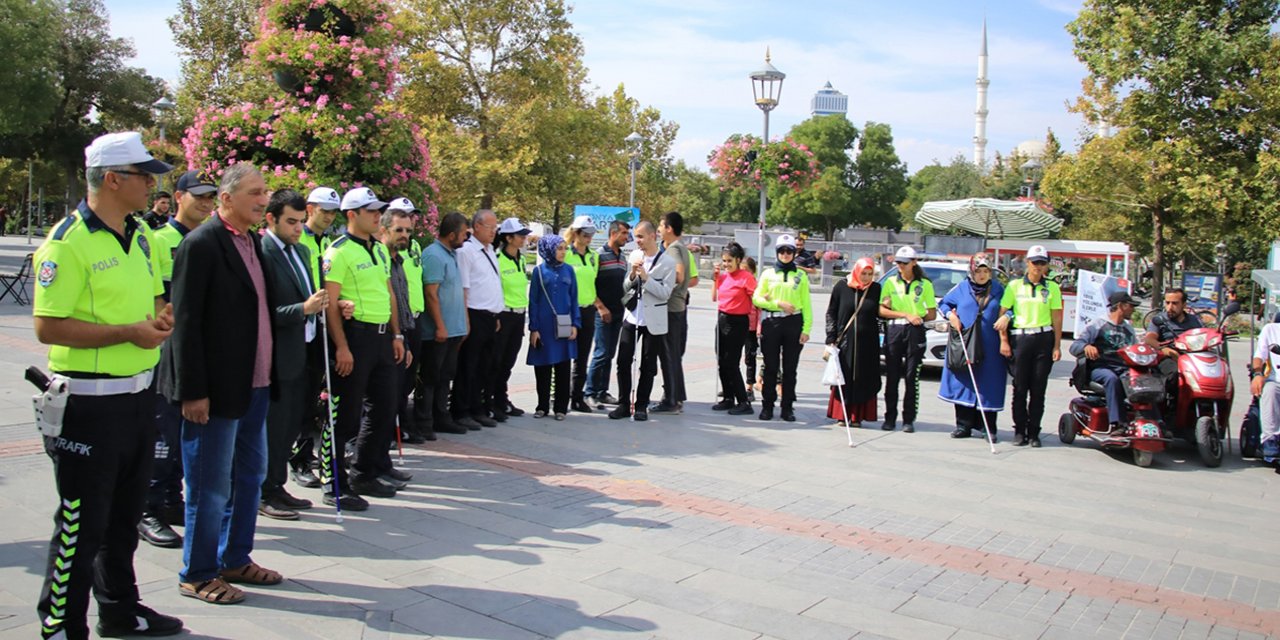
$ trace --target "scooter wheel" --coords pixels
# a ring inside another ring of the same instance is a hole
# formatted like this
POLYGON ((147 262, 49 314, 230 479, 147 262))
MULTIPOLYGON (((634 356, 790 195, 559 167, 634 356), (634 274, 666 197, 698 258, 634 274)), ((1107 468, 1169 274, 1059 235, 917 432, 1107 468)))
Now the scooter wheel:
POLYGON ((1216 422, 1212 416, 1202 416, 1195 422, 1195 439, 1200 458, 1207 467, 1214 468, 1221 466, 1223 458, 1223 447, 1216 422))
POLYGON ((1153 452, 1134 449, 1133 452, 1134 464, 1140 467, 1148 467, 1152 464, 1154 456, 1153 452))
POLYGON ((1074 417, 1069 413, 1063 413, 1060 417, 1058 424, 1058 436, 1061 443, 1067 445, 1072 444, 1076 436, 1076 428, 1074 417))

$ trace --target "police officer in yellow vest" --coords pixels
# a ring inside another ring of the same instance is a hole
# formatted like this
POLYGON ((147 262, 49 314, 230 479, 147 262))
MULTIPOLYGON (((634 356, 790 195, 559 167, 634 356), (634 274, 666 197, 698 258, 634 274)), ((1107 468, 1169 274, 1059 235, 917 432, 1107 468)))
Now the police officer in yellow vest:
POLYGON ((812 305, 808 276, 795 265, 796 244, 792 235, 785 234, 778 237, 776 244, 777 261, 774 267, 763 273, 753 297, 753 304, 761 310, 761 345, 764 361, 761 420, 771 420, 777 395, 779 360, 781 355, 782 379, 781 416, 784 421, 794 421, 795 388, 797 367, 803 346, 808 340, 812 319, 812 305))
MULTIPOLYGON (((367 502, 352 493, 377 497, 394 497, 397 488, 379 478, 387 473, 382 460, 394 436, 397 384, 396 366, 407 358, 390 280, 390 258, 385 247, 374 239, 387 203, 379 200, 371 189, 362 187, 346 192, 341 203, 348 222, 347 231, 326 250, 322 271, 330 298, 327 327, 334 345, 333 393, 338 402, 335 435, 338 451, 344 450, 347 441, 355 437, 356 456, 349 484, 343 464, 337 464, 338 477, 325 485, 324 503, 336 505, 334 484, 339 483, 343 510, 367 510, 367 502), (351 320, 340 321, 339 300, 351 300, 355 306, 351 320), (361 425, 362 404, 367 400, 371 408, 369 420, 361 425)), ((322 474, 333 473, 331 463, 322 465, 322 474)))
POLYGON ((37 607, 43 638, 88 638, 87 611, 91 587, 99 603, 98 635, 113 636, 143 632, 155 636, 177 634, 183 627, 181 620, 157 613, 141 604, 133 562, 156 442, 153 370, 159 359, 159 346, 172 333, 172 309, 165 302, 153 234, 130 214, 145 207, 156 177, 173 169, 150 156, 136 131, 102 135, 85 148, 87 199, 57 226, 35 254, 34 329, 39 342, 49 345, 49 369, 69 380, 61 424, 41 423, 45 446, 53 461, 58 497, 44 583, 37 607))
POLYGON ((494 420, 505 421, 507 417, 517 417, 525 413, 509 400, 509 381, 524 341, 525 316, 528 304, 529 279, 525 257, 521 253, 532 230, 515 217, 508 217, 499 226, 497 238, 499 272, 501 276, 504 311, 499 315, 500 327, 495 348, 499 360, 493 392, 494 420))
POLYGON ((1049 255, 1044 246, 1034 245, 1026 253, 1026 276, 1007 283, 1001 303, 1002 317, 997 320, 995 328, 1002 331, 1012 325, 1008 332, 1011 342, 1002 344, 1000 353, 1013 359, 1013 396, 1014 446, 1041 447, 1039 437, 1044 409, 1046 389, 1053 363, 1059 361, 1063 313, 1063 302, 1059 285, 1047 278, 1049 255))
POLYGON ((324 254, 334 240, 329 233, 340 207, 340 200, 336 191, 328 187, 317 187, 310 192, 307 201, 307 217, 300 243, 308 248, 314 259, 313 270, 313 282, 322 282, 320 268, 324 254))
MULTIPOLYGON (((184 524, 183 475, 181 456, 181 412, 161 394, 157 394, 156 422, 157 432, 155 458, 145 511, 137 526, 140 538, 155 546, 168 548, 181 546, 182 538, 171 527, 184 524)), ((178 178, 175 191, 177 210, 175 215, 153 232, 154 240, 153 252, 156 256, 165 289, 165 299, 169 301, 173 267, 173 258, 178 246, 188 233, 208 219, 217 205, 217 186, 205 172, 192 170, 178 178)))
POLYGON ((421 251, 417 242, 410 237, 414 230, 414 221, 419 211, 407 197, 392 199, 381 220, 381 240, 390 253, 392 268, 392 283, 400 313, 401 328, 405 336, 406 351, 414 356, 407 365, 398 368, 401 377, 397 398, 398 425, 405 443, 418 444, 435 439, 434 433, 427 433, 415 427, 408 401, 416 382, 419 364, 417 356, 421 351, 422 337, 421 315, 425 309, 422 274, 421 251))
POLYGON ((915 432, 914 423, 918 413, 919 391, 919 377, 926 345, 926 329, 922 322, 933 321, 936 316, 936 298, 932 283, 917 262, 915 249, 905 245, 894 254, 899 273, 887 279, 882 287, 880 316, 889 322, 884 346, 886 375, 885 395, 886 411, 882 430, 891 431, 895 429, 898 412, 898 383, 905 377, 906 392, 902 408, 904 431, 908 433, 915 432))
POLYGON ((599 254, 589 247, 597 228, 589 215, 576 216, 564 235, 568 247, 564 262, 573 269, 577 281, 578 303, 581 316, 581 327, 577 333, 577 354, 573 362, 571 401, 571 410, 584 413, 593 413, 583 397, 587 378, 587 370, 591 356, 597 306, 600 302, 596 289, 596 280, 599 270, 599 254))

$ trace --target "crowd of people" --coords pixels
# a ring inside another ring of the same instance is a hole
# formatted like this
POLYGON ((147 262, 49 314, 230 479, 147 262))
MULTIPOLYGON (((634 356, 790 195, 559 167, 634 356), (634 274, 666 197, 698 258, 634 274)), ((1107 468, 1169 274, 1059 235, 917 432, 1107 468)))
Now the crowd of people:
MULTIPOLYGON (((534 237, 528 224, 490 211, 445 214, 425 248, 412 238, 419 210, 405 197, 383 200, 370 188, 269 191, 260 171, 248 163, 232 164, 216 182, 201 171, 187 171, 144 219, 156 178, 173 169, 149 155, 136 132, 103 135, 86 148, 87 197, 50 235, 35 255, 34 331, 48 351, 54 383, 44 397, 65 400, 61 421, 40 422, 54 465, 59 501, 39 610, 44 637, 86 638, 89 590, 99 602, 99 635, 178 633, 183 622, 141 605, 132 564, 138 541, 182 549, 181 595, 217 605, 245 600, 244 586, 278 585, 284 576, 252 561, 257 518, 296 519, 314 503, 285 489, 288 482, 311 489, 339 512, 368 510, 367 497, 393 498, 413 477, 392 463, 395 446, 491 428, 526 413, 513 403, 509 382, 522 350, 537 379, 532 417, 565 420, 571 411, 639 421, 684 411, 689 289, 700 280, 696 261, 682 241, 685 221, 677 211, 634 224, 614 220, 603 230, 581 215, 560 235, 534 237), (597 233, 607 234, 600 250, 591 246, 597 233), (340 212, 346 226, 331 230, 340 212)), ((1026 275, 1001 285, 984 253, 971 257, 967 279, 938 299, 912 248, 896 252, 897 274, 877 283, 873 259, 861 257, 831 291, 824 336, 845 380, 831 389, 827 416, 851 428, 878 421, 877 397, 883 389, 886 405, 880 429, 915 431, 926 324, 942 317, 973 351, 964 368, 945 369, 939 397, 955 405, 955 438, 980 431, 993 441, 1012 371, 1014 445, 1038 447, 1049 369, 1061 356, 1062 296, 1046 275, 1049 256, 1040 246, 1028 251, 1026 275)), ((714 270, 715 338, 720 396, 711 408, 729 415, 796 421, 797 367, 814 322, 810 278, 817 263, 799 238, 784 234, 774 241, 775 262, 760 274, 742 246, 729 242, 714 270)), ((1128 296, 1112 307, 1121 318, 1128 296)), ((1190 322, 1175 312, 1165 322, 1190 322)))

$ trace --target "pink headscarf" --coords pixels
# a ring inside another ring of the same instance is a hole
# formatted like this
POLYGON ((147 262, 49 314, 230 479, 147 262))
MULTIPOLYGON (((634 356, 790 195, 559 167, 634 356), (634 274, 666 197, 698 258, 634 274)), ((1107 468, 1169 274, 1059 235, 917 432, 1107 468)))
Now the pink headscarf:
POLYGON ((853 268, 848 274, 847 285, 853 289, 860 290, 869 287, 870 282, 863 284, 859 275, 866 269, 872 269, 874 274, 874 261, 869 257, 865 256, 858 259, 853 268))

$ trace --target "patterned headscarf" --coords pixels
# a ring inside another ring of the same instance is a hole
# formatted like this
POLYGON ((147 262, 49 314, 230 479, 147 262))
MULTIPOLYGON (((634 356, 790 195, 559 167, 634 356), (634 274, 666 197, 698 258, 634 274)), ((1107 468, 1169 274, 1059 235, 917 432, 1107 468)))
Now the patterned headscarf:
POLYGON ((875 280, 873 275, 872 281, 865 284, 861 281, 860 274, 867 269, 872 269, 874 274, 874 262, 869 256, 864 256, 857 260, 853 268, 848 275, 847 283, 850 288, 858 290, 867 288, 875 280))
POLYGON ((560 244, 564 242, 563 238, 557 235, 551 234, 547 234, 540 239, 538 245, 538 252, 546 264, 553 266, 558 266, 562 262, 556 259, 557 249, 560 244))

